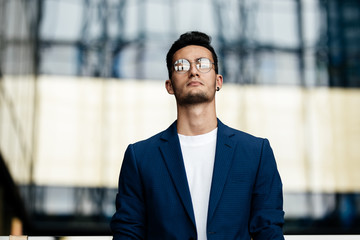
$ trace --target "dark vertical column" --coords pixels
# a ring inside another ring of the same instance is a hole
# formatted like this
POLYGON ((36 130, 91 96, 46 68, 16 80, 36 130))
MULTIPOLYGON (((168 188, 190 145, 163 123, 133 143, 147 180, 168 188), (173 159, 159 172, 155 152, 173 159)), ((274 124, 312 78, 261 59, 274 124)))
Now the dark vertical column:
POLYGON ((29 168, 29 179, 28 198, 27 203, 28 211, 32 214, 35 208, 36 190, 34 179, 34 167, 35 157, 37 149, 37 137, 38 105, 38 77, 40 73, 41 49, 41 44, 40 27, 43 14, 43 8, 44 0, 39 0, 32 2, 36 6, 32 8, 36 13, 31 15, 35 18, 31 19, 32 23, 29 27, 33 28, 28 31, 34 34, 30 38, 33 48, 33 82, 33 94, 34 98, 33 99, 32 134, 32 139, 30 148, 30 152, 29 161, 30 161, 29 168))
POLYGON ((345 33, 346 35, 346 26, 344 12, 344 4, 343 0, 336 0, 337 8, 336 28, 338 29, 339 35, 338 34, 339 39, 337 43, 338 43, 339 53, 339 64, 337 67, 339 71, 338 80, 338 85, 341 87, 347 87, 348 85, 347 62, 347 43, 345 33))
POLYGON ((3 236, 8 234, 5 233, 5 218, 4 209, 5 211, 4 204, 4 198, 5 200, 3 187, 0 183, 0 236, 3 235, 3 236))
POLYGON ((329 57, 329 85, 332 87, 344 87, 348 86, 348 78, 346 69, 347 63, 347 55, 346 50, 347 44, 345 36, 346 30, 346 25, 344 21, 344 2, 341 0, 328 1, 327 6, 328 37, 329 57))
POLYGON ((137 19, 138 17, 138 35, 135 43, 137 46, 135 59, 136 63, 136 66, 134 75, 138 80, 146 78, 144 69, 146 65, 145 66, 144 52, 146 48, 145 44, 147 36, 146 28, 147 8, 146 4, 147 0, 138 0, 137 2, 138 14, 137 19))
POLYGON ((296 27, 298 31, 297 31, 299 42, 298 51, 298 65, 300 77, 300 83, 298 83, 302 86, 306 86, 305 74, 304 73, 305 69, 304 52, 304 42, 303 23, 303 9, 301 0, 296 0, 296 8, 297 26, 294 27, 296 27))

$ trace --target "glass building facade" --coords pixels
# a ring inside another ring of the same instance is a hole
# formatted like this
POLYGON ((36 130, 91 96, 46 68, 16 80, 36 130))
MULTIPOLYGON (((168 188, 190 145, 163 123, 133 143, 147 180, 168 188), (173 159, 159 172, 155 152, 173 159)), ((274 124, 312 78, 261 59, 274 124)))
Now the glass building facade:
POLYGON ((176 117, 174 100, 167 95, 163 86, 167 76, 165 56, 173 41, 186 31, 197 30, 205 32, 212 36, 214 46, 219 56, 220 72, 224 77, 224 88, 218 98, 218 114, 223 121, 237 128, 269 139, 273 146, 284 185, 284 203, 286 222, 284 229, 286 234, 337 233, 360 233, 360 177, 356 170, 360 167, 359 157, 360 129, 360 2, 356 0, 201 0, 197 1, 141 0, 0 0, 0 149, 2 165, 13 181, 4 178, 0 187, 0 211, 18 200, 23 204, 23 210, 2 211, 0 215, 0 235, 6 235, 10 228, 9 220, 16 216, 22 220, 25 233, 35 235, 110 235, 108 223, 115 210, 116 185, 123 154, 127 144, 145 138, 167 127, 176 117))

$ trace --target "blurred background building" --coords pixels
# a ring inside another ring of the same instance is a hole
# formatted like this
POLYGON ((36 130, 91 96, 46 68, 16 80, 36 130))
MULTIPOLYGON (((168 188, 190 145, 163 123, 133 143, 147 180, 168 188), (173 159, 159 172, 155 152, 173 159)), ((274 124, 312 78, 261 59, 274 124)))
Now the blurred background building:
POLYGON ((175 100, 165 91, 164 82, 167 78, 165 56, 170 45, 182 33, 192 30, 203 31, 211 35, 220 60, 220 73, 224 75, 225 87, 217 94, 218 116, 225 123, 258 136, 269 138, 275 153, 284 188, 284 203, 286 222, 284 230, 286 234, 307 234, 360 233, 360 0, 350 0, 133 0, 0 0, 0 236, 20 232, 30 235, 111 235, 108 224, 115 209, 115 198, 119 170, 127 144, 150 136, 171 124, 176 118, 175 100))

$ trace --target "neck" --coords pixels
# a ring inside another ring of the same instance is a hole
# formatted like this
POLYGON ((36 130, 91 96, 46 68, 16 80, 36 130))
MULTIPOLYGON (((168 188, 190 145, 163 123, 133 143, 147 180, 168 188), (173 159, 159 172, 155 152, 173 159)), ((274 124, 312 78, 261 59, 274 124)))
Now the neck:
POLYGON ((186 106, 177 106, 178 119, 177 120, 177 129, 179 134, 192 136, 194 135, 198 135, 207 133, 213 130, 217 127, 217 120, 214 100, 213 102, 194 105, 186 106))

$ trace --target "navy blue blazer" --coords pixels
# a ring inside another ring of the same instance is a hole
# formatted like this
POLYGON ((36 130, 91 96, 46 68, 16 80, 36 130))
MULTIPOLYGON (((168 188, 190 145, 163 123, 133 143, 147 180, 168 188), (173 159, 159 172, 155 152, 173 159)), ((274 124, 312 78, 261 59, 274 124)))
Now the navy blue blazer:
MULTIPOLYGON (((116 212, 113 217, 110 224, 115 240, 130 239, 145 239, 152 240, 177 239, 182 240, 197 239, 197 234, 192 204, 175 121, 168 129, 146 140, 129 145, 125 153, 120 173, 118 192, 116 199, 116 212)), ((248 240, 251 236, 254 240, 271 239, 283 239, 282 227, 284 220, 282 189, 282 185, 272 150, 267 139, 258 138, 237 130, 228 127, 218 120, 218 127, 216 151, 212 182, 209 203, 207 225, 207 240, 216 239, 231 240, 235 239, 248 240)))

